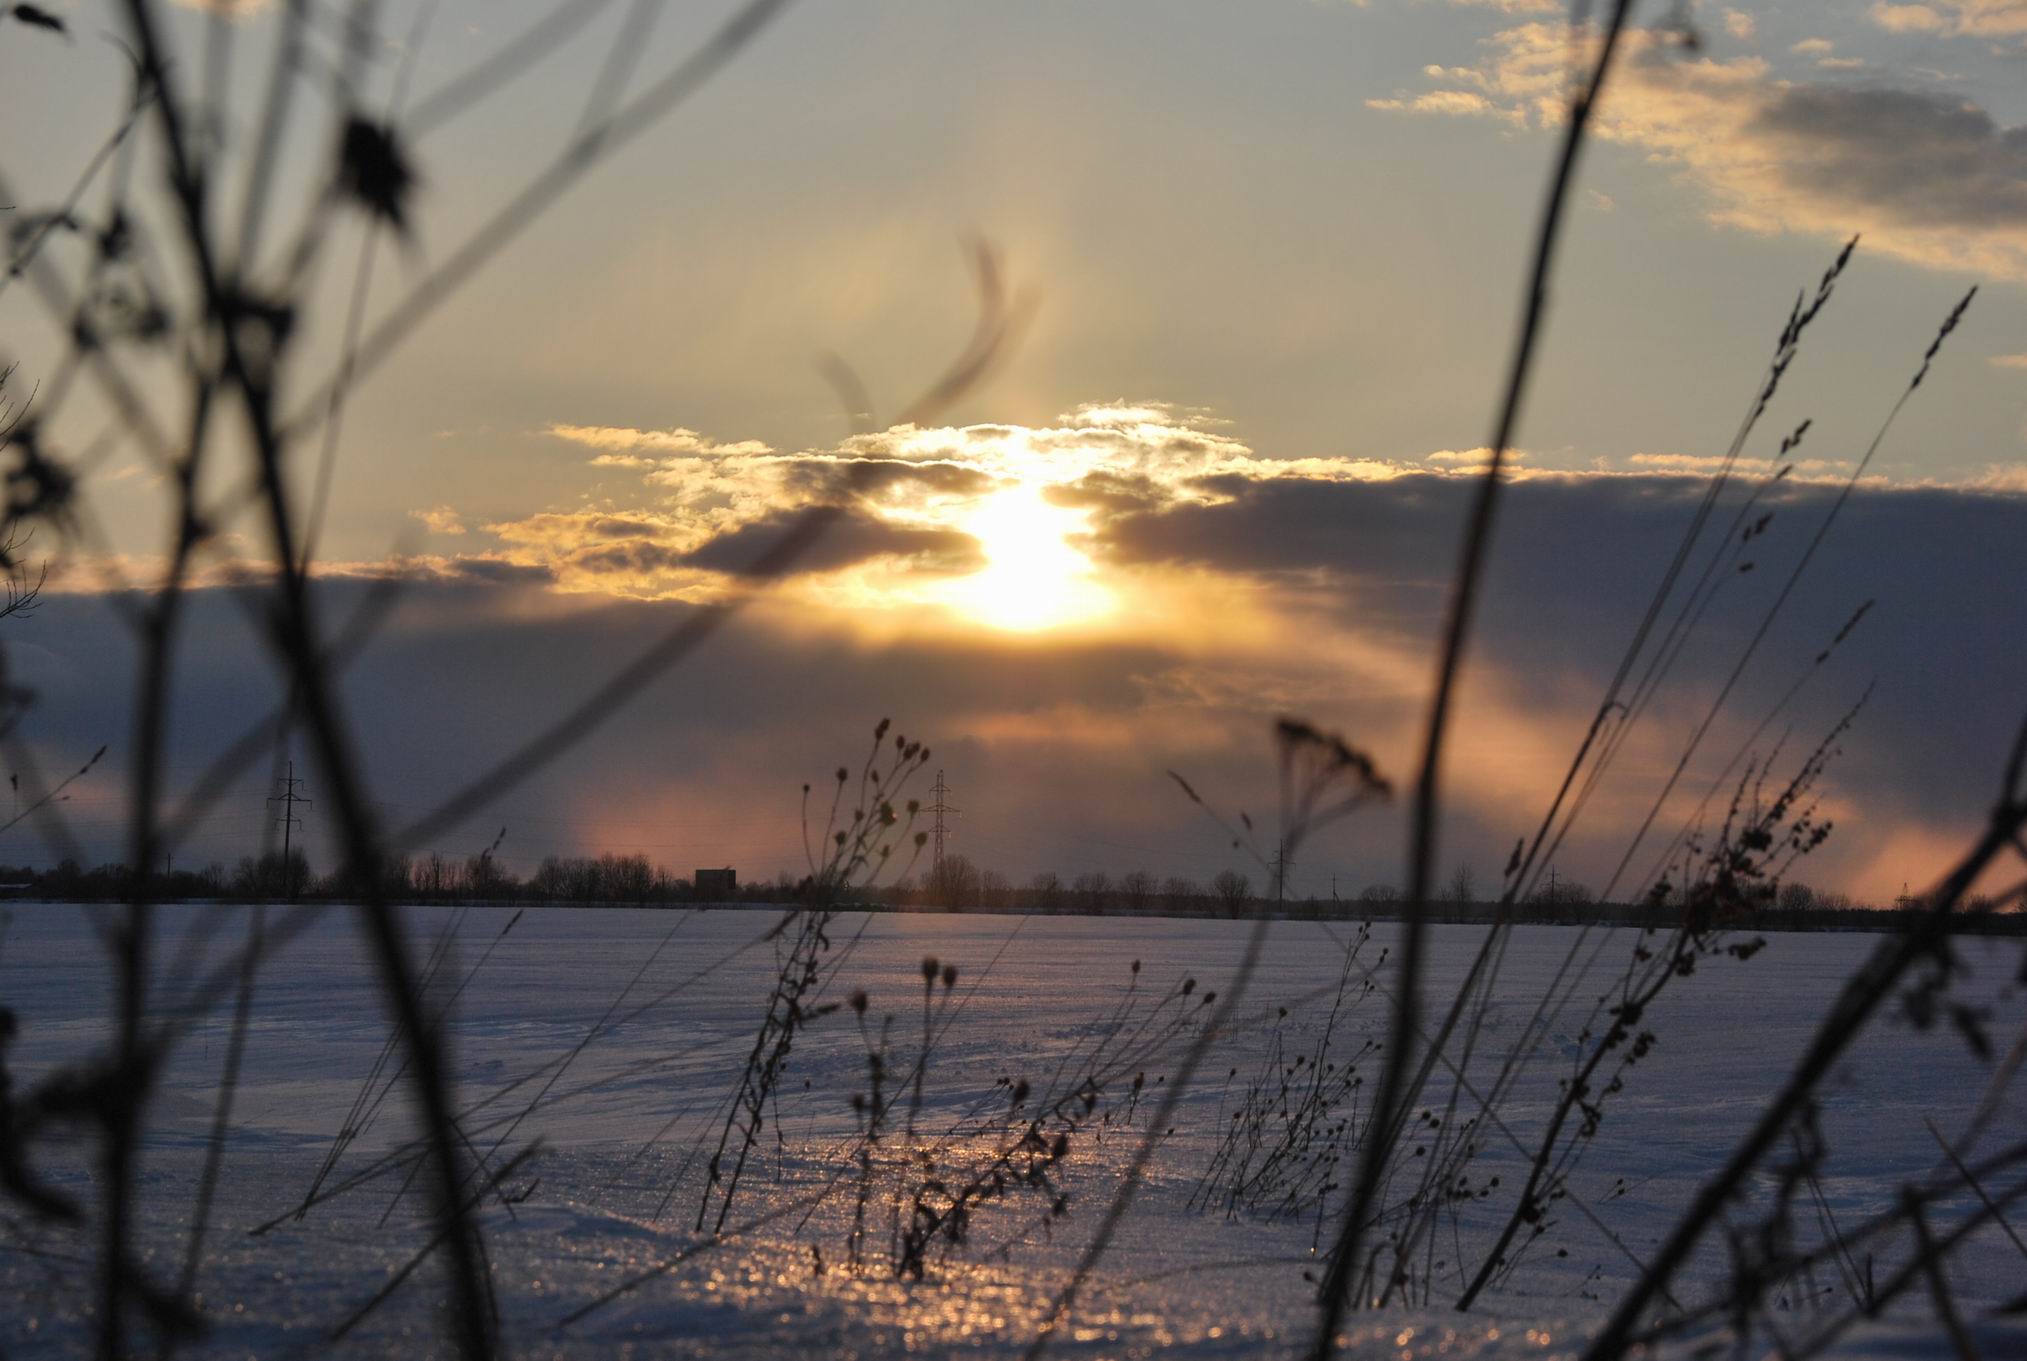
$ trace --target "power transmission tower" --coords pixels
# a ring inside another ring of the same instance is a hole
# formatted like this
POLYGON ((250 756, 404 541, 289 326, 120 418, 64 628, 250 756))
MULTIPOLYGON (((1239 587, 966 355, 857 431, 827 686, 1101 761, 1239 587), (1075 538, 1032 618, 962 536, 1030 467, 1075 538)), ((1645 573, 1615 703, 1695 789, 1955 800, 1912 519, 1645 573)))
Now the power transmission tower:
POLYGON ((268 803, 283 805, 278 820, 284 833, 283 864, 284 893, 287 900, 293 901, 296 888, 292 852, 292 834, 294 826, 301 825, 301 820, 295 816, 296 805, 310 806, 313 801, 297 793, 297 786, 303 782, 293 775, 293 761, 289 760, 287 775, 279 781, 280 792, 268 799, 268 803))
POLYGON ((936 800, 929 810, 935 815, 932 830, 933 843, 931 876, 933 880, 940 882, 944 865, 944 845, 946 836, 954 835, 945 825, 945 815, 958 813, 958 809, 947 804, 946 799, 950 791, 945 784, 943 772, 939 769, 936 783, 931 792, 936 800))

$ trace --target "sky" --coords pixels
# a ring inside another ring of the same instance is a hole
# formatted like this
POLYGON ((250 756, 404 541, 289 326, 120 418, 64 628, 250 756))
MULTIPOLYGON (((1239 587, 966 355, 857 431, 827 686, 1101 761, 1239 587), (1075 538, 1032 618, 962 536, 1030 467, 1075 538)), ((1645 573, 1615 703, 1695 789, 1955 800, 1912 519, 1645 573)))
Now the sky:
MULTIPOLYGON (((1039 870, 1264 875, 1167 778, 1175 770, 1227 814, 1274 820, 1273 719, 1294 713, 1340 733, 1408 787, 1459 530, 1498 396, 1572 44, 1554 1, 803 0, 667 119, 604 158, 367 376, 339 426, 317 586, 338 620, 400 589, 342 683, 385 819, 407 824, 695 611, 740 599, 734 621, 560 763, 420 850, 499 852, 522 871, 549 854, 639 850, 678 870, 732 862, 751 878, 800 869, 799 790, 857 755, 880 717, 932 744, 961 812, 954 848, 1020 882, 1039 870), (1002 289, 1005 344, 953 402, 925 402, 977 324, 982 249, 1002 289), (755 582, 751 564, 814 504, 840 505, 839 519, 782 580, 755 582)), ((1488 883, 1546 804, 1759 381, 1790 308, 1855 233, 1861 243, 1747 448, 1717 523, 1757 491, 1768 530, 1722 555, 1709 605, 1557 859, 1562 875, 1635 886, 1736 757, 1781 777, 1864 697, 1819 794, 1837 829, 1796 875, 1877 902, 1935 875, 1983 818, 2027 693, 2027 287, 2027 0, 1638 8, 1576 191, 1454 735, 1442 856, 1488 883), (1781 592, 1949 310, 1973 283, 1981 292, 1787 596, 1781 592), (1728 698, 1638 850, 1625 850, 1721 692, 1728 698), (1791 473, 1768 488, 1782 436, 1808 421, 1791 473), (1823 664, 1814 661, 1865 601, 1875 605, 1823 664)), ((598 112, 674 67, 732 12, 728 4, 601 6, 514 83, 467 109, 434 98, 551 6, 386 4, 366 65, 369 103, 398 113, 418 179, 404 235, 376 246, 364 316, 390 316, 598 112)), ((37 530, 58 571, 40 612, 0 623, 10 676, 37 694, 22 739, 50 771, 110 748, 65 809, 77 850, 117 858, 134 654, 121 602, 161 572, 165 487, 137 450, 95 444, 111 413, 86 383, 38 411, 48 447, 84 462, 81 523, 37 530)), ((68 39, 10 28, 0 46, 2 202, 23 213, 60 202, 119 117, 124 68, 111 9, 59 3, 68 39)), ((169 777, 182 789, 280 694, 250 622, 265 541, 254 521, 226 516, 205 555, 180 656, 169 777)), ((304 223, 329 230, 285 389, 304 410, 340 358, 366 221, 318 194, 334 108, 315 78, 287 130, 256 276, 277 278, 304 223)), ((276 19, 270 6, 182 7, 170 26, 194 87, 214 21, 233 43, 213 128, 228 165, 250 161, 276 19)), ((1302 850, 1293 887, 1318 894, 1400 881, 1403 817, 1367 811, 1302 850)), ((10 396, 63 372, 66 334, 27 286, 0 294, 10 396)), ((231 860, 260 845, 268 790, 252 777, 195 824, 181 861, 231 860)), ((136 140, 136 222, 167 262, 159 150, 146 127, 136 140)), ((146 399, 174 411, 176 366, 160 354, 132 361, 146 399)), ((47 861, 54 848, 28 823, 0 835, 0 861, 47 861)), ((338 6, 321 5, 310 52, 335 54, 338 6)), ((41 258, 75 277, 84 247, 66 235, 41 258)), ((311 854, 329 864, 328 830, 311 808, 311 854)))

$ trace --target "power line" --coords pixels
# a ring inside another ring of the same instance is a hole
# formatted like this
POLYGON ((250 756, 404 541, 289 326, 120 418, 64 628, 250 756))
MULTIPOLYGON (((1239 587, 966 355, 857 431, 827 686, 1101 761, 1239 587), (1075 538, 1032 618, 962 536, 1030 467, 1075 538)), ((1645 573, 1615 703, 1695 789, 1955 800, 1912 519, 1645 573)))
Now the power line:
POLYGON ((278 778, 280 792, 268 798, 267 803, 283 805, 277 820, 284 834, 282 867, 285 897, 293 902, 296 888, 292 849, 292 834, 294 827, 301 825, 301 820, 295 816, 296 805, 311 806, 312 800, 297 793, 297 786, 303 782, 293 775, 293 761, 289 760, 287 776, 278 778))
POLYGON ((947 805, 946 798, 950 791, 945 784, 943 771, 939 769, 936 783, 931 792, 937 800, 929 810, 935 815, 932 829, 933 845, 931 874, 933 878, 940 882, 944 866, 946 835, 955 835, 945 826, 945 814, 960 812, 957 808, 947 805))

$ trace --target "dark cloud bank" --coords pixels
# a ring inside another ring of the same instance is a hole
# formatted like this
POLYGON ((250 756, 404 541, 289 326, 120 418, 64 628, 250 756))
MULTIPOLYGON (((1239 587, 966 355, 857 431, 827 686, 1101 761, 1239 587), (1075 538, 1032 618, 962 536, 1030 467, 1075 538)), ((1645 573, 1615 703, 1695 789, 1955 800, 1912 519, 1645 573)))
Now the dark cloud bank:
MULTIPOLYGON (((1257 656, 1222 662, 1215 636, 1172 644, 862 641, 815 620, 746 615, 569 757, 442 847, 481 846, 504 821, 515 863, 598 844, 643 849, 678 868, 733 859, 763 874, 794 866, 799 787, 856 755, 871 723, 884 715, 936 745, 967 810, 962 848, 1009 873, 1137 868, 1207 877, 1233 858, 1219 837, 1168 791, 1162 770, 1177 765, 1231 803, 1272 810, 1266 724, 1279 704, 1257 656)), ((1796 742, 1811 741, 1872 681, 1876 692, 1834 773, 1835 788, 1860 810, 1822 857, 1824 881, 1861 863, 1867 844, 1901 823, 1965 830, 1982 818, 2027 696, 2027 498, 1944 489, 1864 490, 1853 497, 1744 682, 1733 711, 1751 723, 1868 598, 1879 602, 1793 714, 1796 742)), ((345 672, 343 687, 386 818, 405 822, 521 741, 694 608, 558 596, 522 581, 469 574, 413 581, 372 648, 345 672)), ((1228 479, 1213 486, 1226 502, 1159 506, 1109 487, 1091 551, 1119 564, 1180 564, 1255 575, 1284 586, 1294 617, 1426 651, 1453 560, 1468 482, 1430 474, 1382 482, 1228 479)), ((1705 484, 1681 477, 1531 479, 1509 489, 1473 661, 1559 750, 1574 745, 1705 484)), ((27 730, 47 770, 68 767, 103 741, 114 750, 68 812, 90 853, 112 857, 134 651, 106 600, 71 594, 7 629, 11 669, 40 696, 27 730)), ((274 676, 230 590, 196 593, 177 692, 171 780, 179 785, 279 698, 274 676)), ((1833 488, 1785 485, 1763 503, 1774 517, 1748 554, 1754 570, 1728 580, 1655 721, 1680 725, 1706 701, 1829 507, 1833 488)), ((1296 629, 1286 662, 1320 698, 1311 714, 1377 751, 1401 773, 1418 721, 1416 697, 1321 682, 1296 629)), ((1531 809, 1472 799, 1472 752, 1463 750, 1451 775, 1460 800, 1449 843, 1488 878, 1531 809)), ((1388 812, 1352 828, 1310 859, 1317 885, 1336 872, 1346 888, 1395 877, 1401 824, 1388 812)), ((252 847, 264 814, 258 777, 241 785, 186 848, 190 859, 230 858, 252 847)), ((333 579, 320 586, 336 619, 364 600, 367 584, 333 579)), ((1572 863, 1593 876, 1617 843, 1578 849, 1572 863)), ((832 549, 842 562, 885 546, 849 540, 832 549)), ((1544 798, 1560 770, 1539 772, 1544 798)))

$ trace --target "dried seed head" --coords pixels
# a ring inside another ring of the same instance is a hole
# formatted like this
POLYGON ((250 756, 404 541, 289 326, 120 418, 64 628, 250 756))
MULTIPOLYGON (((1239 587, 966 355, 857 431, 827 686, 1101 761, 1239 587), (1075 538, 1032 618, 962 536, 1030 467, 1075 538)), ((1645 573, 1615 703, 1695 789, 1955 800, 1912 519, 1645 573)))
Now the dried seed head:
POLYGON ((348 119, 342 135, 339 157, 338 188, 373 216, 381 218, 398 233, 407 234, 407 204, 416 183, 416 175, 393 127, 375 124, 355 115, 348 119))

